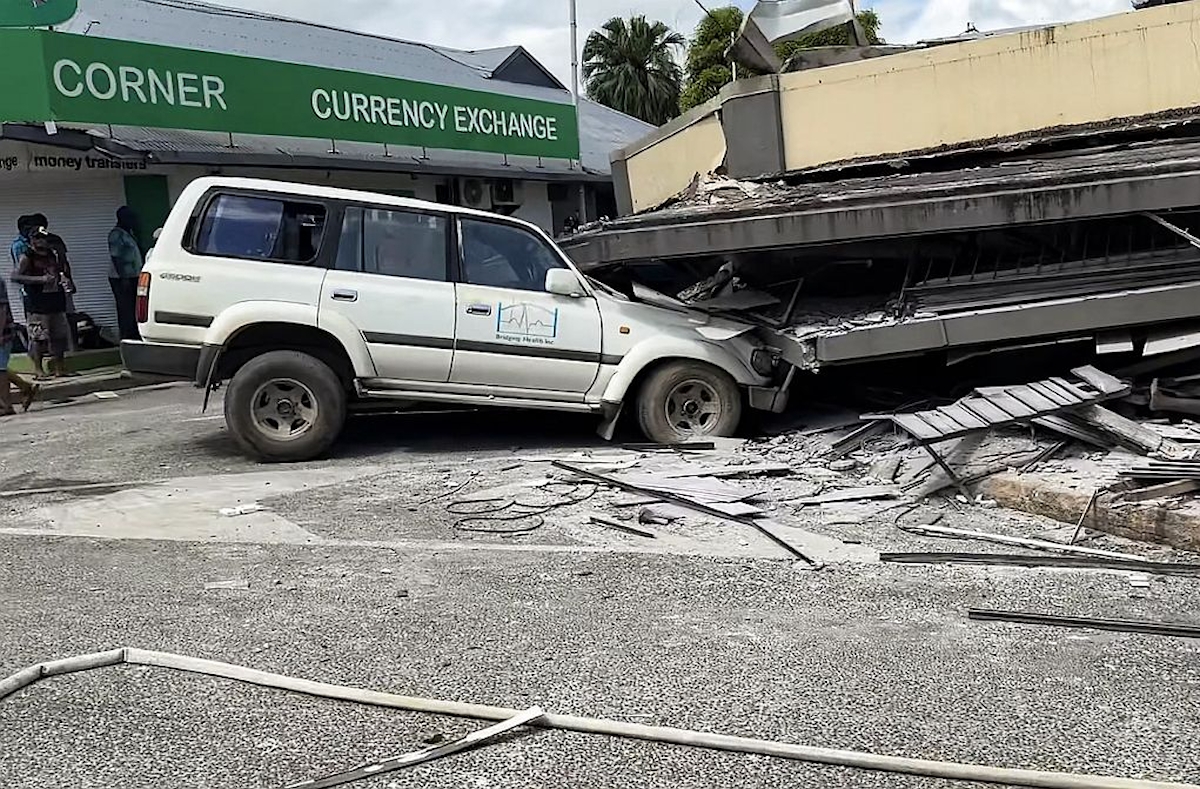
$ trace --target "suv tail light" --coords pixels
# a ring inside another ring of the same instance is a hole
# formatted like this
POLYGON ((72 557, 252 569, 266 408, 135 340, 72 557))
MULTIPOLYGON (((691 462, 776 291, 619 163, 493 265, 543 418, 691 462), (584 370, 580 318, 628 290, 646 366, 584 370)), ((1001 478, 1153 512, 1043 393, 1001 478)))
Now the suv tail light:
POLYGON ((149 301, 150 287, 152 278, 150 272, 142 272, 139 276, 136 295, 136 320, 139 324, 148 322, 149 312, 149 301))

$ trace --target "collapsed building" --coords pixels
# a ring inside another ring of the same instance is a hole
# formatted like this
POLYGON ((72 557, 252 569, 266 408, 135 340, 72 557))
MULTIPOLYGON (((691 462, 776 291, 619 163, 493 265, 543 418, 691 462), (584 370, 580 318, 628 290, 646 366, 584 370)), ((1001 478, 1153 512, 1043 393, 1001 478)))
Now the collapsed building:
POLYGON ((1031 344, 1090 343, 1094 353, 1171 360, 1200 350, 1200 239, 1190 231, 1200 222, 1200 58, 1193 43, 1200 32, 1200 1, 1147 7, 1107 18, 890 53, 734 83, 715 98, 612 157, 621 217, 593 225, 563 243, 568 253, 592 275, 642 298, 655 291, 695 309, 731 314, 761 326, 793 368, 803 370, 936 353, 947 361, 1031 344))

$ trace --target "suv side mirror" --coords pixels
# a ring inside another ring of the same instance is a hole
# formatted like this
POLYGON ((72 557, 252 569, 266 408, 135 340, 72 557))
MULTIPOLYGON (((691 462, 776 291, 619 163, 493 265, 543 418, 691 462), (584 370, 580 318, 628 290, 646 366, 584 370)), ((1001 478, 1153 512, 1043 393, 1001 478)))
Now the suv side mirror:
POLYGON ((577 275, 569 269, 553 269, 547 272, 545 290, 551 294, 573 298, 579 298, 584 295, 585 291, 577 275))

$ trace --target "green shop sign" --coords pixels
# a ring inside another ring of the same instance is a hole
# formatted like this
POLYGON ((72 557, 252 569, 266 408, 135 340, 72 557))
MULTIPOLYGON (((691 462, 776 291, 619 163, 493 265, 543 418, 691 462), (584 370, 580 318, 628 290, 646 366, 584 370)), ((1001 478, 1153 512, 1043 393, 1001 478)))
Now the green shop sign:
POLYGON ((578 129, 574 106, 346 71, 108 39, 33 30, 0 30, 0 67, 10 89, 0 92, 0 119, 9 122, 60 121, 328 139, 569 159, 579 158, 578 129))
POLYGON ((0 0, 0 27, 35 27, 59 24, 68 20, 77 12, 78 0, 0 0))

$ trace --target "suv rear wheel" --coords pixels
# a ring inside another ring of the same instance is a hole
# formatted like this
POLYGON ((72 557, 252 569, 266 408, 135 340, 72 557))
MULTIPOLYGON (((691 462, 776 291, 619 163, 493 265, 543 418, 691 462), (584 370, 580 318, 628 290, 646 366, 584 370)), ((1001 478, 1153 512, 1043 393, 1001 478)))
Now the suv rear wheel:
POLYGON ((237 443, 247 453, 267 462, 293 462, 313 459, 328 450, 341 432, 345 421, 347 396, 341 381, 328 365, 313 356, 295 351, 273 351, 253 358, 237 371, 225 395, 225 413, 227 425, 237 443))
POLYGON ((637 402, 638 420, 643 433, 652 441, 663 443, 681 443, 701 438, 733 436, 741 420, 743 405, 741 392, 736 383, 727 373, 711 365, 695 362, 679 361, 668 363, 651 373, 640 390, 637 402))

